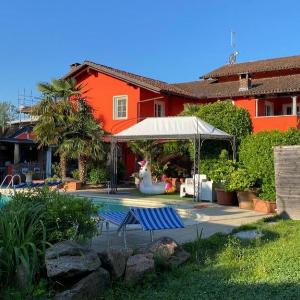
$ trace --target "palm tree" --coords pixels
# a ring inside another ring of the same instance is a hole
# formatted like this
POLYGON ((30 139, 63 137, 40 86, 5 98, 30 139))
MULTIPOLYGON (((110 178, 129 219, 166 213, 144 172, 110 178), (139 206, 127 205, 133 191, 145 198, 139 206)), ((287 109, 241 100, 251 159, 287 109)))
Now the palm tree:
POLYGON ((74 113, 71 120, 69 128, 71 129, 63 134, 63 142, 60 148, 72 158, 77 158, 78 160, 79 179, 82 183, 86 183, 87 177, 87 162, 91 159, 96 160, 102 158, 105 152, 104 143, 102 140, 104 132, 93 116, 91 107, 88 105, 84 99, 78 99, 74 103, 74 113))
POLYGON ((62 179, 65 179, 66 175, 67 161, 67 155, 61 145, 63 141, 63 133, 68 130, 72 118, 74 114, 72 105, 69 100, 73 97, 79 97, 81 90, 81 86, 78 87, 75 80, 57 80, 53 80, 49 83, 38 83, 38 89, 42 94, 42 100, 33 109, 33 114, 39 117, 38 121, 34 128, 34 132, 37 137, 40 147, 47 146, 56 145, 58 150, 57 151, 60 157, 60 167, 62 179))

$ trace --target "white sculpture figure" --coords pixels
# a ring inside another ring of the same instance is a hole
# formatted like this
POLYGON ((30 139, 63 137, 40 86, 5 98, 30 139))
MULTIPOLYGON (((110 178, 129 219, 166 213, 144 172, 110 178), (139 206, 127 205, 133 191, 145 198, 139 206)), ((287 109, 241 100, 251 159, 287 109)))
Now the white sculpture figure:
POLYGON ((165 192, 165 188, 166 184, 163 182, 153 183, 152 180, 152 176, 149 162, 147 161, 145 162, 139 162, 139 163, 141 167, 139 173, 140 182, 139 187, 140 192, 144 193, 145 194, 164 194, 165 192))

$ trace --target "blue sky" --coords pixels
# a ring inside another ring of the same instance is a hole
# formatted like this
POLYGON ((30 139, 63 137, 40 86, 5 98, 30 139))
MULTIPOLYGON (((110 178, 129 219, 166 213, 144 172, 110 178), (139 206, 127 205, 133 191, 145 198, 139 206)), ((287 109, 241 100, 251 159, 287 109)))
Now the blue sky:
POLYGON ((50 0, 46 1, 36 0, 10 0, 0 2, 0 100, 16 102, 19 89, 31 90, 37 96, 36 83, 58 77, 67 72, 70 64, 74 62, 80 62, 86 59, 169 82, 178 82, 194 80, 203 74, 227 62, 230 51, 230 29, 237 32, 236 42, 239 53, 238 62, 267 58, 300 54, 300 1, 280 0, 241 1, 235 0, 228 1, 154 0, 149 1, 137 0, 111 0, 107 1, 97 0, 50 0))

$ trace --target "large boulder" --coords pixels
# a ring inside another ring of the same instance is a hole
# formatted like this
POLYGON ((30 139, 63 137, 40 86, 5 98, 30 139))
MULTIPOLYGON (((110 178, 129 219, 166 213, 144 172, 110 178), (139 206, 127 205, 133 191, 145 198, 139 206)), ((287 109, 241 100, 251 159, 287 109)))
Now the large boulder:
POLYGON ((134 250, 130 249, 120 249, 112 248, 98 253, 98 255, 102 263, 102 266, 107 270, 108 270, 111 275, 112 279, 117 279, 123 276, 125 270, 128 257, 132 255, 134 250))
POLYGON ((127 261, 126 269, 125 274, 125 281, 128 283, 133 284, 137 282, 141 279, 146 275, 155 271, 155 265, 153 257, 153 254, 149 253, 147 254, 137 254, 129 257, 127 261))
POLYGON ((167 261, 167 264, 172 267, 170 268, 178 267, 185 263, 190 259, 191 255, 190 253, 181 248, 177 248, 175 252, 167 261))
POLYGON ((91 273, 82 279, 69 289, 62 292, 56 294, 53 299, 56 300, 83 300, 100 299, 103 295, 104 291, 109 287, 110 283, 110 279, 108 271, 100 267, 99 269, 91 273))
POLYGON ((168 258, 172 256, 175 252, 175 251, 178 247, 178 245, 176 242, 176 241, 169 237, 162 237, 150 243, 147 248, 147 251, 153 253, 154 256, 164 258, 168 258))
POLYGON ((45 254, 46 258, 47 259, 51 259, 56 258, 60 256, 74 256, 81 255, 85 250, 86 252, 87 247, 81 245, 74 241, 68 240, 66 241, 58 242, 47 249, 45 254))
POLYGON ((101 262, 96 252, 86 247, 84 247, 72 241, 67 241, 58 243, 47 249, 45 257, 45 261, 47 272, 48 277, 62 280, 85 275, 97 269, 101 266, 101 262))

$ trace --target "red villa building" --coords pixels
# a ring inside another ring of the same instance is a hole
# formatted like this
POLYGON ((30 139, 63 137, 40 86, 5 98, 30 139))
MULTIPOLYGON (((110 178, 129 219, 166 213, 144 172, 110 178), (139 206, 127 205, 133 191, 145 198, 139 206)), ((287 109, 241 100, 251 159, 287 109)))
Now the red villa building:
POLYGON ((64 78, 74 77, 84 88, 87 100, 95 110, 95 117, 102 121, 105 131, 112 133, 116 133, 130 126, 146 117, 155 116, 171 116, 176 115, 182 111, 184 103, 196 103, 201 104, 221 100, 231 99, 233 103, 248 110, 251 116, 254 132, 273 129, 286 130, 290 127, 299 127, 300 111, 300 99, 296 99, 300 91, 300 56, 287 57, 242 63, 227 64, 201 77, 201 80, 172 84, 152 79, 87 61, 81 64, 73 64, 70 71, 64 78))
MULTIPOLYGON (((203 76, 200 80, 189 82, 170 84, 88 61, 81 64, 72 64, 69 73, 64 76, 65 79, 73 77, 83 88, 87 100, 94 110, 95 117, 101 121, 106 132, 114 134, 129 127, 147 117, 174 116, 181 112, 185 103, 201 104, 221 100, 231 99, 233 104, 248 109, 252 120, 254 132, 273 129, 286 130, 290 127, 300 128, 299 124, 300 114, 300 101, 297 97, 300 92, 300 55, 281 58, 242 63, 227 64, 203 76)), ((134 171, 134 156, 123 146, 123 159, 128 168, 128 173, 134 171)))

